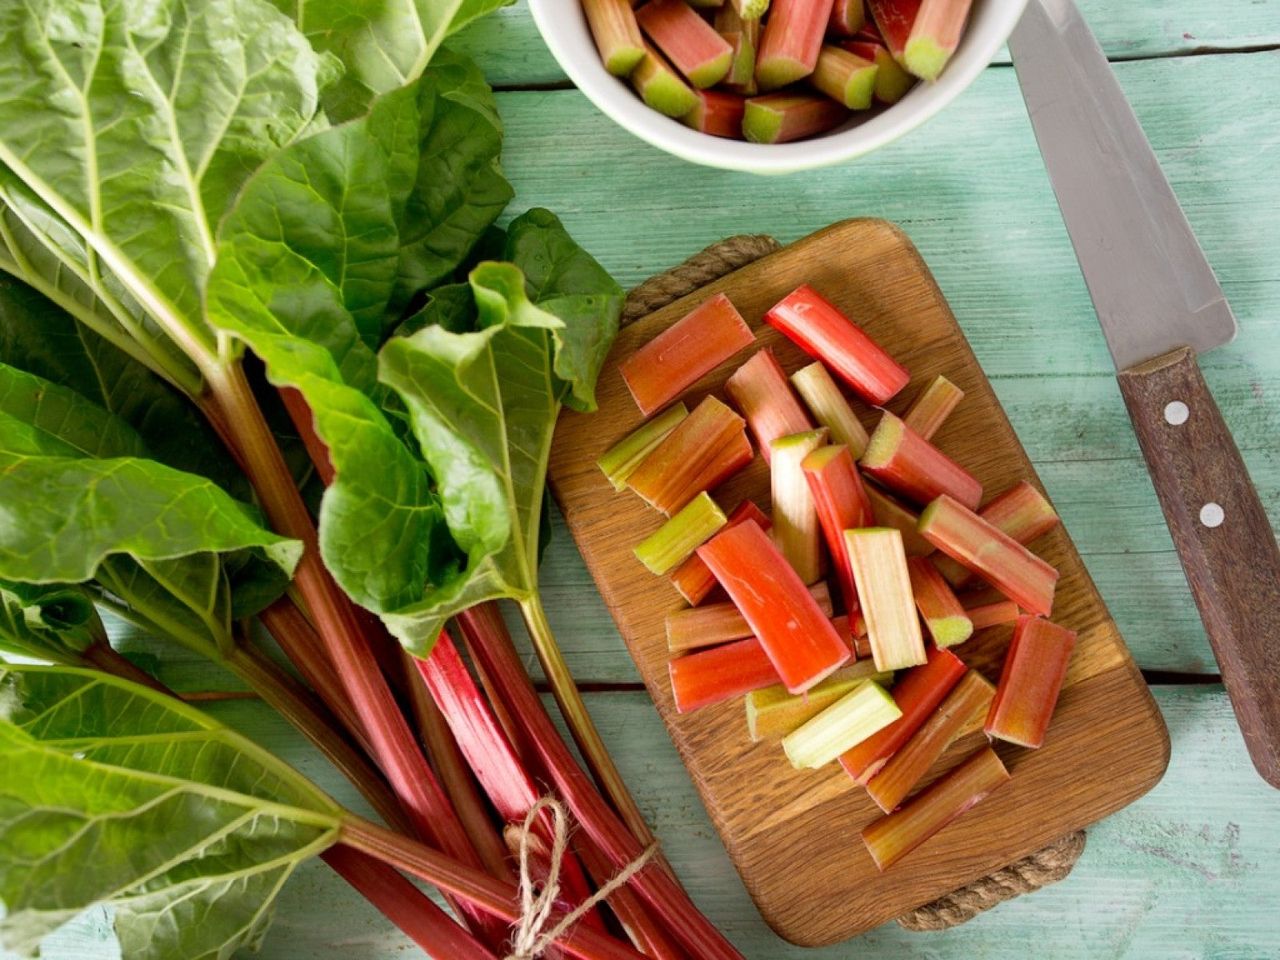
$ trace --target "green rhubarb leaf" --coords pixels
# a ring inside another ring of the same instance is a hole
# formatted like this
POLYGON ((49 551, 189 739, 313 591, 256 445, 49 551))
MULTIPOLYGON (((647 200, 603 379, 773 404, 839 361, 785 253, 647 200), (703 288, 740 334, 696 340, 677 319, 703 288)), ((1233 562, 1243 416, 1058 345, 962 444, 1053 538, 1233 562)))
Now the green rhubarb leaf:
POLYGON ((15 666, 0 667, 0 861, 0 945, 30 956, 45 936, 91 905, 108 907, 122 956, 135 960, 224 960, 241 948, 257 947, 268 928, 275 896, 299 864, 334 844, 344 812, 318 788, 261 748, 189 706, 151 690, 85 669, 15 666))
MULTIPOLYGON (((75 391, 0 362, 0 420, 10 423, 13 427, 26 426, 48 439, 45 447, 51 454, 90 458, 124 456, 141 457, 147 454, 141 438, 126 422, 75 391)), ((0 424, 0 433, 6 429, 0 424)))
MULTIPOLYGON (((320 91, 340 70, 334 58, 316 53, 296 26, 264 0, 175 0, 69 3, 64 0, 27 0, 0 6, 0 49, 4 49, 6 68, 0 75, 0 168, 4 169, 5 201, 46 243, 58 263, 85 276, 103 304, 111 302, 115 285, 145 309, 154 325, 130 326, 118 315, 120 337, 137 341, 161 368, 173 345, 156 345, 151 336, 159 328, 191 357, 214 355, 215 339, 201 319, 203 285, 215 253, 214 229, 252 172, 285 145, 324 122, 318 112, 320 91), (79 252, 69 249, 76 237, 83 243, 79 252)), ((39 269, 47 294, 63 288, 46 264, 39 269)))
POLYGON ((449 25, 449 32, 453 33, 467 26, 476 20, 488 15, 497 10, 512 5, 516 0, 463 0, 449 25))
POLYGON ((80 654, 94 643, 106 643, 106 632, 89 595, 78 586, 34 584, 0 580, 0 654, 11 654, 68 664, 78 664, 80 654))

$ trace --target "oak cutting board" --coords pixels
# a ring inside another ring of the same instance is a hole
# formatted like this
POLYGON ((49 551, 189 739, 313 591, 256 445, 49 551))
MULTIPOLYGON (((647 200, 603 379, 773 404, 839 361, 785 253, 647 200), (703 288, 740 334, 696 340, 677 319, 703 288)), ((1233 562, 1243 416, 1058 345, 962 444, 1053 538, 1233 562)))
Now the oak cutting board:
MULTIPOLYGON (((805 281, 838 305, 912 373, 912 383, 888 405, 899 414, 935 375, 944 374, 965 391, 965 398, 933 440, 984 483, 984 500, 1024 478, 1040 486, 1038 478, 926 265, 902 232, 883 220, 851 220, 836 224, 719 280, 622 330, 599 381, 599 412, 589 416, 566 412, 557 427, 549 471, 553 493, 657 707, 745 884, 767 922, 785 939, 801 945, 827 945, 855 935, 983 876, 1121 808, 1156 785, 1167 765, 1170 744, 1162 718, 1069 537, 1060 527, 1032 546, 1061 572, 1053 618, 1080 634, 1047 743, 1037 752, 999 744, 996 749, 1014 776, 1009 784, 881 875, 858 836, 879 810, 835 763, 815 772, 792 770, 776 742, 750 742, 741 698, 685 715, 675 713, 668 683, 664 617, 685 604, 667 580, 650 575, 632 555, 632 547, 664 521, 629 490, 616 494, 595 465, 598 456, 642 422, 617 370, 617 363, 712 293, 726 292, 757 333, 758 342, 700 381, 685 397, 691 408, 758 348, 771 345, 789 373, 809 360, 762 321, 766 309, 805 281)), ((997 627, 952 650, 995 681, 1011 630, 997 627)), ((768 474, 760 458, 713 494, 726 512, 747 496, 768 507, 768 474)), ((949 769, 983 741, 974 733, 951 748, 931 777, 949 769)), ((875 411, 854 403, 870 427, 875 411)))

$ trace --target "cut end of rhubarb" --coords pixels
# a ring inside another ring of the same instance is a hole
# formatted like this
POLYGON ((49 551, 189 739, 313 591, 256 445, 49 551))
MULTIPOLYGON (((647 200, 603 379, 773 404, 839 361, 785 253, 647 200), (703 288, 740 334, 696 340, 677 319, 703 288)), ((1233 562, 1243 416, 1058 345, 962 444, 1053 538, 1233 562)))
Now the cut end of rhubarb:
POLYGON ((646 105, 667 116, 679 118, 687 114, 697 106, 697 99, 693 90, 681 79, 656 50, 647 47, 644 57, 631 75, 632 82, 646 105))
POLYGON ((864 59, 845 49, 829 45, 822 48, 811 82, 818 89, 850 109, 866 109, 871 106, 878 68, 874 62, 864 59))
POLYGON ((744 20, 758 20, 769 10, 770 0, 730 0, 733 4, 739 15, 744 20))
POLYGON ((701 89, 709 88, 723 80, 729 72, 733 59, 733 50, 728 50, 690 71, 687 78, 694 87, 701 89))
POLYGON ((767 91, 776 90, 802 79, 812 72, 812 66, 792 57, 774 55, 767 58, 760 58, 757 63, 755 76, 761 90, 767 91))
POLYGON ((950 58, 951 51, 941 46, 931 37, 916 37, 909 41, 904 50, 904 63, 910 73, 929 82, 935 82, 950 58))
POLYGON ((777 143, 788 142, 822 133, 836 126, 849 115, 844 107, 825 96, 783 93, 777 93, 749 99, 744 113, 743 132, 748 140, 757 143, 777 143))
POLYGON ((644 57, 645 52, 642 46, 625 46, 612 48, 603 61, 605 68, 610 74, 620 77, 627 77, 634 71, 644 57))
POLYGON ((886 411, 882 416, 872 435, 860 461, 863 466, 871 468, 882 467, 890 462, 901 444, 905 430, 904 421, 886 411))
POLYGON ((957 645, 963 643, 971 637, 974 629, 972 621, 967 616, 951 616, 943 618, 932 618, 927 621, 927 625, 936 645, 943 648, 957 645))

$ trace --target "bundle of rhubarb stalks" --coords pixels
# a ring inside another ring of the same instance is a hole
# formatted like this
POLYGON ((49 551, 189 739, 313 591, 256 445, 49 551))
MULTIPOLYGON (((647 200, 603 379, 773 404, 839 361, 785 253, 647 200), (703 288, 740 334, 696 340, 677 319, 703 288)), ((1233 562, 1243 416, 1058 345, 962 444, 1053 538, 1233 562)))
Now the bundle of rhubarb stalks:
POLYGON ((671 693, 679 713, 745 697, 745 721, 752 741, 779 741, 785 758, 798 770, 838 763, 885 813, 861 832, 876 866, 885 870, 1010 778, 1005 765, 989 743, 920 791, 947 748, 970 732, 1029 749, 1043 745, 1077 635, 1050 620, 1059 572, 1026 546, 1059 524, 1054 508, 1025 480, 987 500, 980 481, 931 441, 964 393, 942 375, 926 386, 900 417, 883 407, 909 384, 909 373, 832 303, 805 284, 774 305, 763 319, 814 359, 788 378, 769 347, 758 349, 724 382, 725 399, 709 393, 691 411, 680 398, 710 371, 756 345, 755 334, 726 295, 713 295, 622 362, 620 372, 646 422, 602 456, 599 466, 618 492, 627 489, 670 518, 633 550, 650 573, 667 578, 688 605, 667 615, 671 693), (963 661, 964 646, 978 631, 1012 624, 1012 637, 997 686, 963 661), (756 449, 769 467, 770 509, 749 500, 724 509, 712 492, 755 459, 756 449), (869 435, 853 404, 877 408, 878 422, 869 435))
POLYGON ((959 43, 969 12, 970 0, 865 0, 817 0, 649 0, 634 10, 631 0, 583 0, 583 7, 605 67, 612 74, 629 79, 642 100, 653 109, 709 135, 777 144, 810 137, 837 127, 855 112, 896 103, 919 78, 931 82, 937 79, 959 43))

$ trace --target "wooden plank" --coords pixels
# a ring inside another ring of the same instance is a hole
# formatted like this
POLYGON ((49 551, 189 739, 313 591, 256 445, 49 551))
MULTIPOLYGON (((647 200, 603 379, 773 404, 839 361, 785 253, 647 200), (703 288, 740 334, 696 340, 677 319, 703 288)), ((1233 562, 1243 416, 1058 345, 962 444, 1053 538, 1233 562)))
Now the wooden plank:
MULTIPOLYGON (((851 944, 815 951, 789 947, 774 936, 756 914, 645 694, 590 694, 586 697, 608 746, 694 899, 749 958, 776 960, 844 960, 861 954, 893 960, 914 960, 926 954, 933 960, 1027 960, 1029 943, 1036 943, 1035 956, 1063 960, 1205 958, 1272 960, 1280 936, 1280 917, 1272 907, 1280 897, 1280 839, 1275 830, 1280 798, 1253 773, 1224 693, 1216 686, 1156 688, 1155 695, 1173 735, 1175 750, 1165 780, 1137 803, 1092 828, 1081 860, 1068 880, 1012 902, 946 933, 919 935, 888 923, 851 944)), ((259 955, 262 960, 284 960, 341 955, 349 960, 398 960, 419 954, 336 876, 314 861, 302 868, 283 890, 274 924, 259 955)), ((344 803, 352 795, 310 750, 261 704, 240 702, 213 706, 210 711, 310 773, 344 803)), ((93 910, 47 941, 43 960, 117 960, 105 913, 93 910)))
MULTIPOLYGON (((1115 3, 1108 0, 1082 0, 1081 7, 1109 56, 1130 59, 1209 50, 1240 50, 1280 43, 1280 0, 1229 0, 1214 5, 1182 0, 1155 3, 1115 3)), ((492 84, 500 88, 565 83, 565 76, 541 40, 524 0, 475 24, 449 42, 479 60, 492 84)), ((1001 52, 998 62, 1007 62, 1007 53, 1001 52)))

